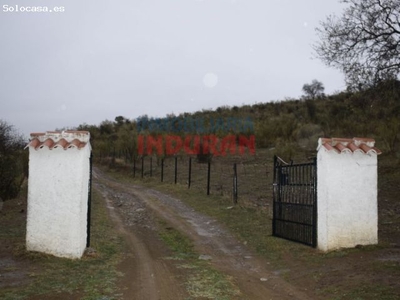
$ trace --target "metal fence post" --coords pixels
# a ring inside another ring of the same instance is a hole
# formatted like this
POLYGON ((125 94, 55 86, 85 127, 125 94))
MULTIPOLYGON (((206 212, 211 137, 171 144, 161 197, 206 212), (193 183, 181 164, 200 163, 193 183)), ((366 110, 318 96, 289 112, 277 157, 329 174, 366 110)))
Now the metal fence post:
POLYGON ((191 175, 192 163, 192 159, 193 158, 189 157, 189 164, 188 179, 188 188, 192 187, 191 186, 191 175))
POLYGON ((313 236, 312 245, 313 247, 317 247, 318 241, 318 233, 317 229, 318 225, 317 219, 318 221, 318 216, 317 211, 318 213, 318 208, 317 185, 318 180, 317 175, 317 166, 318 168, 317 161, 317 157, 314 157, 313 162, 314 167, 313 168, 314 171, 312 176, 313 178, 314 191, 313 194, 314 202, 313 200, 314 205, 313 210, 313 236))
POLYGON ((238 202, 238 190, 237 173, 237 165, 238 164, 234 163, 233 168, 234 173, 233 180, 233 198, 234 204, 237 204, 238 202))
POLYGON ((145 177, 144 176, 144 156, 142 156, 141 161, 141 178, 145 177))
POLYGON ((136 157, 134 157, 133 160, 133 178, 135 178, 136 172, 136 157))
POLYGON ((150 157, 150 177, 152 177, 152 157, 150 157))
POLYGON ((178 170, 177 165, 178 159, 176 155, 175 158, 175 170, 174 183, 177 184, 177 170, 178 172, 177 168, 178 170))
POLYGON ((207 195, 210 195, 210 171, 211 163, 209 159, 208 163, 208 167, 207 178, 207 195))
POLYGON ((92 179, 92 165, 93 155, 91 152, 89 159, 89 172, 88 193, 88 198, 87 225, 87 232, 86 247, 90 247, 91 226, 91 203, 92 179))
POLYGON ((276 203, 278 196, 278 191, 277 172, 277 157, 278 156, 274 155, 273 168, 273 216, 272 229, 272 233, 275 237, 276 233, 276 203))
POLYGON ((164 168, 164 158, 162 158, 161 161, 161 182, 163 182, 164 168))

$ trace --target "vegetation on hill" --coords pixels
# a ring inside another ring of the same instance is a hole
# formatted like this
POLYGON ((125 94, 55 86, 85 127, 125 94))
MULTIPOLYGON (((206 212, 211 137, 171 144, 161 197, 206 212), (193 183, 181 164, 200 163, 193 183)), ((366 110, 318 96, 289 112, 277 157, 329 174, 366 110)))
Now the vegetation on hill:
POLYGON ((20 191, 21 185, 27 173, 27 155, 23 150, 25 143, 22 137, 15 129, 12 125, 0 119, 0 200, 7 200, 16 197, 20 191))
POLYGON ((341 92, 329 96, 322 95, 313 99, 295 99, 246 105, 239 107, 222 106, 214 110, 204 110, 192 113, 185 113, 178 115, 169 115, 161 119, 144 116, 134 119, 117 116, 114 121, 105 120, 99 125, 81 124, 77 129, 91 131, 93 151, 95 155, 124 157, 129 160, 138 155, 138 135, 164 135, 171 134, 183 136, 189 134, 214 134, 220 137, 230 134, 255 135, 256 144, 257 148, 275 148, 289 160, 295 151, 314 152, 319 137, 364 137, 375 138, 378 147, 384 152, 399 156, 400 152, 400 81, 390 80, 381 83, 370 89, 357 92, 341 92), (231 122, 244 122, 245 126, 227 126, 231 122))

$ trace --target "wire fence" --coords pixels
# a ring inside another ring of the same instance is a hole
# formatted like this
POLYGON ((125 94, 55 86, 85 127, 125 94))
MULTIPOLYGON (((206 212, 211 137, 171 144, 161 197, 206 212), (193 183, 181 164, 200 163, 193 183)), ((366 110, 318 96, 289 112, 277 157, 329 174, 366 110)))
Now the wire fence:
MULTIPOLYGON (((226 197, 231 199, 233 204, 239 204, 243 206, 254 207, 267 207, 272 206, 273 156, 268 153, 262 152, 252 155, 224 156, 213 157, 209 160, 200 162, 196 156, 191 156, 185 155, 161 158, 156 156, 142 156, 136 157, 131 160, 124 158, 113 158, 117 163, 122 164, 128 169, 132 177, 139 180, 150 178, 159 182, 180 185, 207 195, 216 195, 226 197)), ((103 159, 109 159, 109 157, 103 159)))

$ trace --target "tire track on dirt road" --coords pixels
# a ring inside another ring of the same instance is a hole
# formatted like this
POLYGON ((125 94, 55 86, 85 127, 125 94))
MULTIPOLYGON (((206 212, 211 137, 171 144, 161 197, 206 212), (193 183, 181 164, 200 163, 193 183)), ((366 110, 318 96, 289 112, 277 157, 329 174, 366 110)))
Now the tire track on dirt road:
POLYGON ((184 287, 182 277, 185 275, 169 261, 164 258, 169 255, 167 247, 161 241, 154 230, 153 220, 145 211, 144 205, 132 194, 121 194, 110 188, 102 175, 96 170, 93 171, 94 179, 93 184, 96 190, 98 190, 106 201, 107 208, 110 216, 113 221, 118 232, 124 239, 127 247, 124 259, 119 269, 124 275, 118 285, 121 290, 118 292, 123 295, 123 299, 130 300, 170 300, 187 299, 188 295, 184 287), (140 220, 140 224, 136 223, 130 224, 126 214, 124 217, 124 213, 128 212, 130 217, 140 220), (135 203, 132 211, 129 211, 129 205, 126 203, 135 203))
MULTIPOLYGON (((263 299, 311 299, 307 294, 286 282, 270 268, 266 260, 257 256, 244 245, 237 240, 232 234, 214 219, 196 211, 178 199, 165 194, 156 190, 117 181, 94 167, 95 182, 103 185, 103 190, 109 189, 130 195, 135 201, 154 213, 157 217, 162 219, 192 240, 197 253, 211 256, 211 264, 218 270, 234 278, 234 282, 241 292, 241 296, 235 299, 248 299, 252 300, 263 299)), ((151 255, 141 259, 142 280, 146 279, 150 273, 157 277, 162 270, 156 268, 146 270, 146 264, 154 266, 151 255)), ((130 246, 134 252, 144 253, 141 248, 147 245, 135 245, 139 243, 151 243, 151 240, 143 241, 131 239, 130 246)), ((144 287, 156 290, 159 289, 156 282, 149 278, 149 283, 142 282, 144 287)), ((121 224, 121 231, 128 235, 134 234, 121 224)), ((172 299, 166 297, 161 293, 159 299, 172 299)), ((136 298, 138 299, 156 299, 158 298, 136 298)), ((172 282, 171 288, 176 289, 172 282)), ((184 299, 177 297, 173 299, 184 299)))

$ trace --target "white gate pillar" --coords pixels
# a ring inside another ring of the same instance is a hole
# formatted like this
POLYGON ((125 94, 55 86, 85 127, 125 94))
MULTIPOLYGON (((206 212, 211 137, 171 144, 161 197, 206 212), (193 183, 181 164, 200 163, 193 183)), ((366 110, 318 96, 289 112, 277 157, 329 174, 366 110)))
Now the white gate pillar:
POLYGON ((320 138, 318 147, 317 162, 317 183, 318 215, 317 219, 318 243, 317 247, 324 251, 334 250, 339 248, 354 247, 358 245, 378 244, 378 216, 377 193, 377 155, 381 154, 380 150, 374 147, 375 142, 373 139, 357 138, 350 139, 320 138))
POLYGON ((90 156, 91 152, 90 139, 90 133, 86 131, 65 131, 61 132, 32 133, 30 142, 27 147, 29 147, 29 170, 28 193, 27 224, 26 242, 28 251, 38 251, 61 257, 78 258, 82 256, 86 246, 88 198, 90 170, 90 156))

